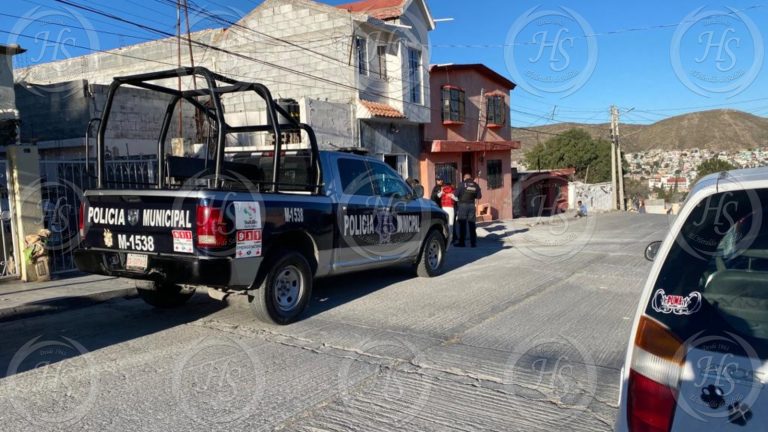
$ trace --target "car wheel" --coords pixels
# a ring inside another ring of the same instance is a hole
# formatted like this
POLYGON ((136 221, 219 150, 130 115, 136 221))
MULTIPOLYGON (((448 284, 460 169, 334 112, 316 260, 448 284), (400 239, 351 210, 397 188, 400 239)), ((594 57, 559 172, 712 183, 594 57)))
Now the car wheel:
POLYGON ((148 304, 158 308, 172 308, 180 306, 187 302, 195 293, 195 288, 189 288, 174 284, 151 281, 141 281, 136 283, 137 292, 140 298, 148 304))
POLYGON ((310 266, 305 257, 297 252, 283 252, 274 260, 262 282, 250 298, 251 308, 258 319, 265 322, 280 325, 286 325, 296 321, 306 308, 311 297, 313 279, 310 266))
POLYGON ((429 278, 437 276, 442 273, 446 248, 446 242, 442 235, 436 230, 432 230, 425 240, 418 260, 416 264, 416 272, 419 277, 429 278))

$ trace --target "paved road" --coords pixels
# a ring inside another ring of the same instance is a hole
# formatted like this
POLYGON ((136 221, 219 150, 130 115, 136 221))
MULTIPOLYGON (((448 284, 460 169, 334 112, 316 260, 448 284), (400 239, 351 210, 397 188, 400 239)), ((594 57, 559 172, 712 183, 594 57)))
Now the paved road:
POLYGON ((181 310, 153 310, 138 300, 117 300, 84 309, 3 323, 0 341, 0 430, 170 430, 430 431, 541 430, 585 431, 610 430, 615 417, 619 372, 639 291, 650 266, 641 256, 647 242, 662 237, 668 226, 666 217, 646 215, 600 215, 527 228, 521 223, 489 227, 490 236, 476 249, 450 250, 449 273, 433 280, 413 279, 405 268, 323 280, 317 283, 310 313, 302 322, 286 327, 271 327, 255 321, 240 297, 227 306, 200 294, 181 310))

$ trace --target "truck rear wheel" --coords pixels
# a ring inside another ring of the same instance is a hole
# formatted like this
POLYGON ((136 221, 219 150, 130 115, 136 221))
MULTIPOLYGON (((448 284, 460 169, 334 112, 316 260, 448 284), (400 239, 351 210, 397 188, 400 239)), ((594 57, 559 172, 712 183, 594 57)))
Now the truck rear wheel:
POLYGON ((148 304, 158 308, 171 308, 180 306, 187 302, 194 294, 195 290, 182 287, 181 285, 151 281, 138 281, 136 286, 139 297, 148 304))
POLYGON ((432 230, 427 237, 425 241, 420 255, 415 267, 416 272, 419 277, 429 278, 437 276, 442 273, 446 247, 446 242, 442 235, 436 230, 432 230))
POLYGON ((310 266, 305 257, 297 252, 283 252, 276 257, 256 292, 250 298, 250 306, 259 320, 269 323, 281 325, 286 325, 296 321, 309 304, 313 282, 313 278, 310 266))

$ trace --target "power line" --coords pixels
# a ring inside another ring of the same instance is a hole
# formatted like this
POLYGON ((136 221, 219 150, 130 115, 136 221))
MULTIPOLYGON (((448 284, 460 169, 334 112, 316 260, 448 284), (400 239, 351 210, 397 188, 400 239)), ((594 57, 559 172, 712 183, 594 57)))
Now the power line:
MULTIPOLYGON (((595 38, 603 36, 616 35, 633 32, 675 28, 683 24, 697 22, 700 20, 683 20, 677 23, 652 25, 600 32, 588 34, 568 36, 575 39, 584 39, 595 38)), ((480 49, 496 49, 519 46, 525 46, 540 45, 535 41, 530 42, 497 44, 435 44, 431 46, 434 48, 457 48, 480 49)), ((734 15, 739 13, 761 8, 768 6, 763 4, 758 4, 725 13, 722 15, 734 15)))

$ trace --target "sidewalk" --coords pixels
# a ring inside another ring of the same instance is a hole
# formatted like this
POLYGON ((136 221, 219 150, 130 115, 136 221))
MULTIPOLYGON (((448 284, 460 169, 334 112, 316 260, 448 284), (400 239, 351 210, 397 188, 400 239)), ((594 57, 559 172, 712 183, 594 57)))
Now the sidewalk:
POLYGON ((0 322, 24 318, 37 315, 56 312, 66 309, 80 308, 107 301, 116 298, 135 296, 135 281, 127 279, 95 275, 77 277, 41 282, 24 283, 19 281, 0 281, 0 322))

